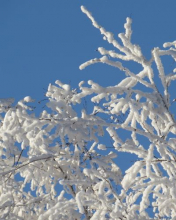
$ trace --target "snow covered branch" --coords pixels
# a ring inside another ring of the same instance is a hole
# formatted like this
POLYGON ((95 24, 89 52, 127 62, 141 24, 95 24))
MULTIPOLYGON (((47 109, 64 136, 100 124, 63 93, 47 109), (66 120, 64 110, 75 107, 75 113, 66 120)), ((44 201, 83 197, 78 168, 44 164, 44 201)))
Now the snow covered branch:
POLYGON ((83 5, 81 9, 91 21, 94 27, 98 29, 106 41, 113 46, 115 50, 109 50, 99 47, 100 57, 92 59, 79 66, 81 70, 93 64, 100 63, 109 65, 117 69, 117 73, 124 73, 124 79, 113 86, 103 87, 90 79, 87 83, 80 82, 77 89, 71 89, 69 85, 56 80, 55 85, 50 84, 46 93, 47 103, 39 116, 35 115, 30 103, 35 101, 28 96, 21 100, 15 105, 13 99, 0 99, 0 219, 31 219, 48 220, 61 219, 69 220, 88 219, 92 220, 103 219, 122 220, 126 219, 130 220, 169 219, 176 219, 176 187, 175 183, 176 175, 176 127, 175 118, 170 109, 172 102, 169 92, 169 86, 176 79, 175 68, 171 73, 166 70, 162 61, 162 56, 170 56, 176 61, 176 41, 164 43, 164 49, 153 48, 149 61, 145 58, 140 47, 131 41, 132 31, 132 20, 128 17, 124 26, 125 32, 118 35, 120 43, 115 39, 113 34, 107 31, 100 25, 96 21, 88 10, 83 5), (130 168, 124 171, 118 166, 119 162, 117 156, 123 153, 137 156, 130 168), (131 61, 141 66, 141 71, 135 72, 126 67, 127 61, 131 61), (88 99, 92 110, 86 111, 82 104, 84 98, 88 99), (107 146, 106 141, 107 136, 112 140, 112 146, 107 146), (155 78, 157 73, 161 85, 159 89, 155 78), (151 206, 150 214, 148 210, 151 206))

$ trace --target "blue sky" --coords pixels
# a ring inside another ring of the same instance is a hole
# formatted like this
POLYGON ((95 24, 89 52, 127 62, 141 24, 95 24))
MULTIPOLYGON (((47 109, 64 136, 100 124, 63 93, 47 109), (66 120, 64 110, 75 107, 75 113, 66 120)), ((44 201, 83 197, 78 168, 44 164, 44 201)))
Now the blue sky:
MULTIPOLYGON (((89 67, 81 72, 79 69, 79 65, 91 58, 100 57, 96 50, 99 46, 109 47, 100 34, 98 30, 93 27, 87 17, 81 12, 80 7, 82 5, 86 6, 93 14, 97 21, 108 30, 113 32, 117 36, 118 33, 123 31, 123 27, 126 17, 129 16, 133 18, 133 34, 132 41, 140 45, 145 55, 149 58, 151 49, 155 46, 161 47, 165 41, 171 41, 175 40, 176 32, 175 26, 176 22, 175 11, 176 1, 172 0, 168 1, 163 1, 115 0, 68 0, 64 1, 58 0, 32 0, 28 1, 20 0, 0 0, 0 74, 1 78, 0 85, 0 98, 14 97, 17 101, 25 96, 29 95, 38 100, 42 99, 49 83, 53 83, 57 79, 70 84, 74 87, 82 80, 86 80, 91 79, 103 85, 112 85, 122 79, 123 75, 115 69, 100 64, 89 67)), ((169 62, 168 68, 176 63, 169 62)))

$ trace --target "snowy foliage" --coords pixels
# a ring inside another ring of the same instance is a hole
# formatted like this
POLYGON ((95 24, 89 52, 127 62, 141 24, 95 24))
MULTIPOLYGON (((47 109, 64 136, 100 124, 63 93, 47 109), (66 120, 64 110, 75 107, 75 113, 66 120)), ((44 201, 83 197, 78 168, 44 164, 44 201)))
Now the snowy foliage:
POLYGON ((175 68, 172 73, 166 74, 161 60, 162 56, 170 55, 176 61, 176 42, 166 43, 163 50, 156 48, 152 49, 151 60, 146 60, 139 46, 132 43, 131 38, 132 33, 131 26, 132 21, 128 17, 124 26, 126 32, 118 34, 121 44, 116 40, 113 34, 107 31, 95 21, 90 12, 83 5, 81 9, 92 22, 93 26, 99 30, 105 40, 114 47, 114 50, 107 50, 101 47, 97 49, 102 57, 93 59, 79 66, 81 70, 94 63, 104 63, 117 68, 117 72, 124 72, 124 79, 115 86, 103 87, 89 79, 87 87, 83 82, 79 82, 79 89, 71 89, 69 85, 56 81, 56 85, 49 85, 46 95, 48 101, 44 109, 39 116, 35 115, 30 103, 34 101, 30 97, 26 97, 15 105, 13 99, 0 99, 0 124, 0 219, 23 220, 74 220, 85 219, 96 220, 100 219, 123 220, 176 219, 176 137, 176 125, 174 117, 169 110, 172 103, 169 94, 169 85, 176 79, 175 68), (124 174, 116 164, 115 159, 121 151, 130 154, 135 154, 138 158, 124 174), (82 106, 82 100, 87 96, 94 105, 91 113, 86 112, 84 108, 79 112, 75 106, 82 106), (141 72, 135 73, 125 66, 126 61, 132 61, 138 63, 141 67, 141 72), (111 137, 113 144, 113 151, 109 151, 106 145, 100 140, 107 134, 111 137), (157 73, 163 87, 162 92, 157 88, 154 77, 157 73), (128 132, 125 140, 119 135, 119 129, 128 132), (124 115, 123 122, 118 120, 119 115, 124 115), (149 206, 153 215, 148 213, 149 206))

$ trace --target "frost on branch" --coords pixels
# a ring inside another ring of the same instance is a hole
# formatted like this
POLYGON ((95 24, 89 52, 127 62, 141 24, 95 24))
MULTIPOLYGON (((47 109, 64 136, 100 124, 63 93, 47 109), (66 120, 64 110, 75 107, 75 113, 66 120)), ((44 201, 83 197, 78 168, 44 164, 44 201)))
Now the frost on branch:
POLYGON ((117 74, 124 73, 124 79, 115 86, 103 87, 91 80, 86 83, 80 82, 77 89, 71 89, 70 86, 57 80, 54 85, 50 84, 46 94, 47 102, 45 107, 39 116, 34 115, 31 104, 35 101, 28 96, 15 105, 13 99, 0 99, 0 157, 0 219, 27 219, 52 220, 58 219, 67 220, 88 219, 92 220, 103 219, 120 220, 125 219, 131 220, 168 219, 176 219, 176 187, 175 183, 176 177, 176 161, 175 156, 176 136, 176 128, 175 119, 170 110, 172 102, 169 93, 169 85, 176 79, 175 70, 170 73, 166 71, 162 62, 162 56, 170 55, 175 61, 176 57, 175 41, 164 45, 164 50, 153 48, 150 61, 145 58, 140 47, 131 42, 132 31, 131 26, 132 20, 128 17, 124 26, 126 32, 118 34, 119 40, 115 39, 113 34, 107 31, 97 23, 91 14, 83 5, 81 9, 92 22, 93 26, 99 30, 105 40, 114 47, 114 51, 99 47, 100 57, 86 62, 80 66, 80 70, 94 63, 104 63, 117 68, 117 74), (118 155, 122 152, 129 154, 135 154, 138 159, 123 173, 117 165, 118 155), (141 66, 141 72, 134 72, 125 66, 125 61, 132 61, 141 66), (93 104, 93 110, 88 112, 83 108, 79 111, 82 106, 82 100, 87 97, 93 104), (104 142, 108 134, 112 140, 111 152, 104 142), (154 74, 158 74, 162 88, 157 88, 154 78, 154 74), (126 134, 125 138, 120 136, 122 131, 126 134), (153 69, 154 64, 158 70, 153 69))
POLYGON ((59 81, 56 81, 56 85, 49 85, 46 97, 48 98, 47 107, 38 117, 33 114, 29 103, 34 101, 30 97, 26 97, 15 105, 13 105, 6 100, 3 107, 0 134, 1 139, 0 148, 1 159, 0 180, 0 215, 1 219, 77 219, 81 219, 83 216, 88 219, 92 216, 96 207, 103 208, 111 205, 113 200, 108 197, 116 197, 115 186, 120 183, 121 175, 120 169, 113 161, 116 156, 112 151, 102 155, 95 150, 106 150, 106 146, 99 142, 99 136, 104 136, 104 131, 105 121, 94 114, 88 114, 83 108, 80 118, 74 109, 74 105, 80 102, 81 97, 84 97, 89 94, 82 88, 80 93, 70 89, 69 85, 63 84, 59 81), (55 189, 60 185, 64 189, 60 192, 55 189), (71 199, 67 198, 70 193, 71 199), (29 192, 25 191, 30 187, 29 192), (101 192, 99 187, 101 184, 101 192))
POLYGON ((105 113, 112 119, 111 124, 107 126, 107 130, 114 142, 114 148, 119 152, 124 152, 136 154, 139 159, 135 162, 133 166, 126 171, 121 183, 123 188, 120 194, 121 201, 126 210, 125 217, 128 219, 141 219, 150 218, 147 214, 147 208, 151 206, 154 218, 167 218, 176 219, 176 209, 173 204, 175 200, 175 186, 173 182, 175 179, 175 170, 176 166, 175 153, 175 145, 170 143, 175 143, 176 126, 174 117, 170 110, 172 102, 170 98, 169 89, 170 83, 176 79, 175 68, 171 73, 166 71, 162 62, 162 56, 170 55, 176 61, 176 42, 166 43, 163 46, 168 49, 163 50, 156 48, 152 49, 151 59, 147 60, 142 53, 141 49, 138 45, 131 43, 131 19, 127 18, 125 25, 125 33, 120 33, 118 36, 121 43, 115 39, 113 34, 107 31, 95 21, 93 17, 85 7, 81 7, 82 10, 92 22, 93 26, 98 29, 108 43, 114 46, 114 50, 108 50, 101 47, 97 49, 102 57, 95 58, 82 64, 79 69, 81 69, 98 62, 107 64, 120 70, 116 73, 124 72, 125 76, 123 80, 113 87, 108 87, 99 89, 98 85, 94 88, 94 83, 91 84, 94 89, 95 96, 91 99, 95 103, 103 103, 101 109, 106 109, 105 113), (124 61, 132 61, 141 65, 141 71, 137 73, 124 66, 124 61), (118 136, 118 129, 122 129, 131 133, 131 139, 129 137, 124 141, 118 136), (158 74, 162 88, 157 88, 154 78, 154 74, 158 74), (120 122, 117 117, 123 114, 126 118, 120 122), (138 85, 142 85, 142 89, 138 90, 138 85), (155 63, 157 71, 153 69, 155 63), (162 204, 169 204, 166 206, 162 204))

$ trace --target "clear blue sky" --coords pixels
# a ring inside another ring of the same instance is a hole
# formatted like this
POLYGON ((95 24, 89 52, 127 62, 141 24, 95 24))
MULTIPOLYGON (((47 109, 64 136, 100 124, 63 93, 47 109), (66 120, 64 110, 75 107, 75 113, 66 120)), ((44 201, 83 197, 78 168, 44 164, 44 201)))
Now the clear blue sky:
POLYGON ((176 18, 175 14, 176 0, 163 1, 129 0, 67 0, 54 0, 50 1, 46 0, 0 0, 0 74, 1 78, 0 85, 0 98, 13 97, 17 100, 22 99, 24 96, 29 95, 38 100, 43 98, 43 95, 49 83, 53 83, 57 79, 70 84, 74 87, 82 80, 86 80, 91 79, 103 85, 113 85, 121 79, 122 73, 119 74, 117 70, 100 64, 89 67, 81 72, 78 67, 81 63, 86 61, 91 58, 100 56, 95 50, 100 46, 104 46, 108 48, 107 44, 103 41, 99 31, 93 27, 87 17, 81 12, 80 7, 82 5, 86 6, 93 14, 100 24, 110 31, 117 35, 118 33, 123 31, 123 27, 126 17, 129 16, 133 18, 133 42, 140 44, 144 53, 148 58, 151 50, 155 45, 161 47, 165 41, 172 41, 176 39, 176 18))

